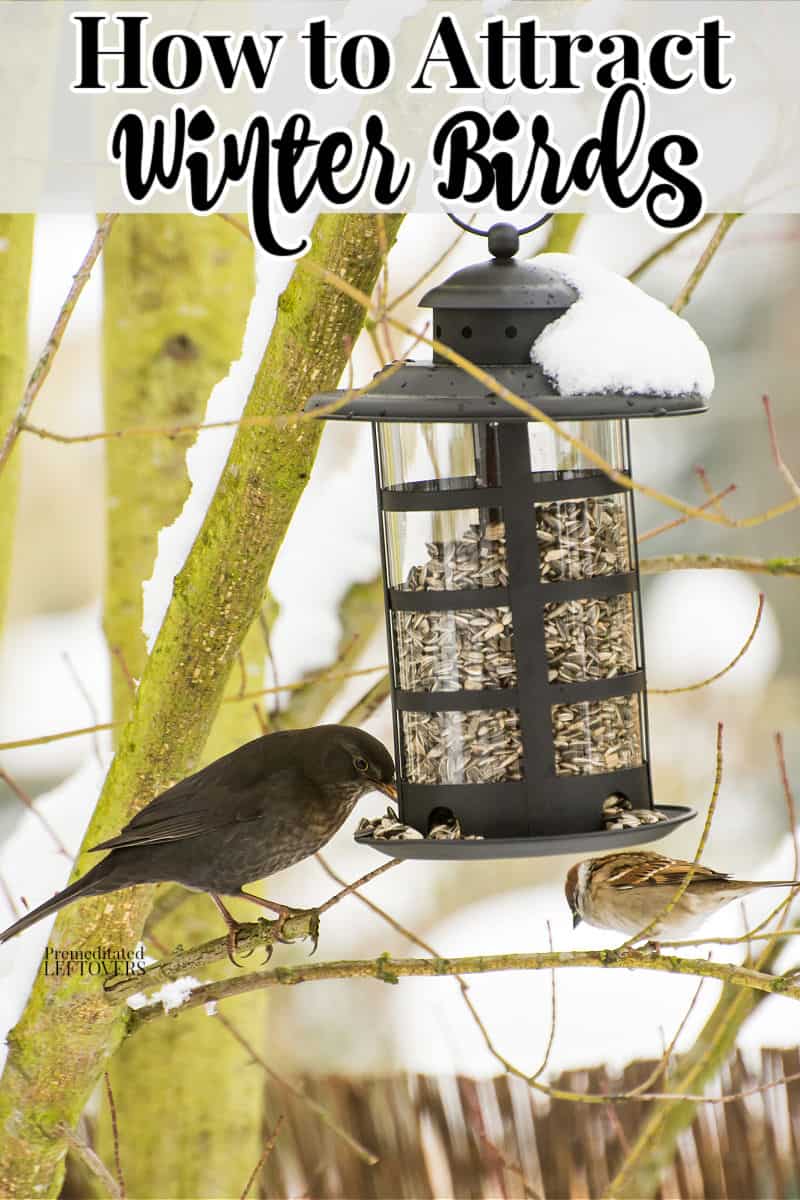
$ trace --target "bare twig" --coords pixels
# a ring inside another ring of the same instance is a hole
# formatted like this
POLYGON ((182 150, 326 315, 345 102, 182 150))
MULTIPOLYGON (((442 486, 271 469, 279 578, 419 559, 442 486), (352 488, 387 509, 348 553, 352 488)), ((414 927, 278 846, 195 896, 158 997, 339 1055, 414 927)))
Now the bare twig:
POLYGON ((666 1046, 660 1059, 642 1083, 631 1089, 630 1096, 635 1097, 640 1094, 650 1092, 657 1081, 668 1069, 678 1041, 696 1006, 706 980, 701 980, 693 995, 689 1005, 668 1045, 666 1046))
POLYGON ((54 358, 59 348, 68 324, 93 267, 110 233, 117 216, 113 213, 107 215, 98 228, 88 251, 77 272, 45 346, 30 376, 18 409, 7 431, 0 450, 0 472, 10 456, 20 432, 49 373, 54 358))
MULTIPOLYGON (((691 518, 685 515, 661 524, 639 535, 637 539, 638 545, 663 533, 687 523, 691 518)), ((736 490, 736 484, 730 484, 726 488, 710 497, 705 503, 700 506, 701 510, 715 508, 719 501, 736 490)))
MULTIPOLYGON (((99 713, 87 688, 84 684, 68 653, 65 650, 62 654, 62 658, 72 679, 85 702, 91 719, 96 727, 99 723, 99 713)), ((92 736, 93 749, 96 761, 102 770, 103 764, 102 755, 97 732, 92 736)))
MULTIPOLYGON (((580 968, 635 969, 715 979, 740 987, 800 1000, 800 984, 790 976, 774 975, 733 963, 721 963, 701 958, 656 955, 646 951, 621 947, 617 950, 605 950, 500 954, 446 958, 395 959, 386 953, 375 959, 333 961, 261 969, 206 983, 194 989, 181 1007, 170 1011, 170 1019, 178 1019, 183 1012, 213 1001, 217 1002, 262 989, 341 979, 373 979, 392 984, 405 977, 444 977, 512 971, 580 968)), ((163 1004, 156 1002, 131 1011, 128 1028, 130 1033, 165 1015, 163 1004)), ((227 938, 220 938, 215 946, 214 962, 223 959, 227 952, 227 938)), ((122 978, 119 985, 106 989, 114 994, 132 990, 122 978)), ((158 965, 162 970, 168 967, 174 974, 176 959, 186 957, 176 955, 174 959, 158 965)), ((135 982, 136 990, 140 990, 147 973, 135 982)), ((246 936, 250 933, 250 926, 242 926, 246 936)))
POLYGON ((800 557, 777 557, 770 559, 761 559, 743 556, 716 554, 675 554, 664 556, 656 556, 640 560, 640 570, 642 574, 656 574, 676 570, 733 570, 756 574, 765 574, 777 577, 800 577, 800 557))
POLYGON ((117 1114, 110 1078, 108 1072, 104 1072, 104 1079, 112 1132, 116 1175, 118 1183, 118 1192, 121 1200, 125 1200, 126 1194, 125 1184, 121 1161, 117 1114))
POLYGON ((57 1129, 70 1148, 84 1164, 90 1172, 100 1180, 113 1200, 125 1200, 114 1177, 92 1147, 73 1130, 65 1124, 61 1124, 57 1129))
POLYGON ((723 765, 722 738, 723 725, 719 723, 717 727, 715 778, 707 815, 698 843, 694 858, 682 881, 670 899, 645 927, 621 944, 618 950, 623 951, 634 944, 647 939, 648 935, 671 913, 688 888, 699 864, 709 836, 721 786, 723 765))
POLYGON ((135 698, 137 686, 130 670, 122 648, 119 646, 111 646, 109 648, 112 655, 116 660, 124 678, 132 698, 135 698))
MULTIPOLYGON (((536 1081, 545 1071, 548 1065, 554 1044, 557 1024, 557 988, 555 967, 551 972, 551 1016, 549 1033, 544 1055, 540 1066, 529 1078, 530 1083, 536 1081)), ((552 928, 549 921, 546 922, 549 948, 553 952, 552 928)))
MULTIPOLYGON (((430 278, 434 273, 440 269, 457 247, 465 234, 465 230, 461 229, 445 249, 411 285, 392 300, 387 309, 389 313, 401 304, 430 278)), ((474 213, 469 222, 474 219, 474 213)))
MULTIPOLYGON (((474 1080, 461 1080, 461 1092, 469 1118, 468 1127, 470 1132, 487 1151, 498 1175, 498 1184, 502 1189, 503 1183, 501 1169, 515 1174, 520 1180, 525 1196, 533 1200, 543 1200, 540 1194, 527 1181, 520 1164, 509 1160, 492 1139, 488 1135, 477 1095, 474 1080)), ((503 1197, 508 1194, 503 1189, 503 1197)))
POLYGON ((274 1127, 268 1138, 263 1151, 246 1184, 241 1194, 240 1200, 247 1200, 248 1195, 256 1179, 273 1151, 284 1118, 281 1113, 278 1118, 274 1127))
POLYGON ((684 229, 645 257, 637 266, 630 271, 627 277, 631 282, 635 281, 662 257, 669 253, 686 239, 694 235, 713 218, 713 214, 706 214, 697 224, 688 229, 684 229))
POLYGON ((220 212, 217 214, 220 218, 228 223, 240 233, 250 240, 252 240, 248 227, 236 217, 228 213, 220 212))
POLYGON ((776 466, 787 483, 790 490, 795 497, 800 497, 800 487, 783 459, 780 449, 769 396, 765 394, 761 397, 767 420, 771 446, 776 466))
MULTIPOLYGON (((329 672, 309 675, 300 681, 260 689, 242 694, 224 697, 221 703, 226 704, 252 700, 267 695, 303 689, 311 683, 349 679, 385 671, 386 663, 374 666, 341 672, 329 672)), ((113 729, 121 726, 124 722, 116 721, 24 739, 0 743, 0 751, 5 751, 43 744, 113 729)), ((375 692, 375 708, 388 692, 388 685, 385 693, 378 698, 384 682, 380 679, 366 695, 364 701, 375 692)))
POLYGON ((726 235, 732 226, 743 214, 739 213, 726 213, 721 216, 712 236, 691 273, 686 283, 671 307, 674 313, 680 314, 689 303, 700 281, 726 235))
POLYGON ((11 892, 8 884, 4 876, 0 873, 0 889, 12 913, 15 918, 21 916, 21 911, 14 898, 11 892))
POLYGON ((695 472, 708 499, 711 507, 724 516, 726 515, 723 508, 721 501, 726 491, 722 495, 718 495, 711 484, 707 471, 702 465, 695 466, 695 472))
POLYGON ((720 670, 711 676, 690 685, 664 689, 648 688, 648 695, 671 695, 696 691, 712 684, 730 672, 746 654, 752 644, 758 630, 762 618, 765 599, 764 594, 759 593, 757 611, 753 626, 745 642, 732 660, 720 670))
POLYGON ((0 777, 26 808, 38 821, 54 843, 59 853, 72 862, 73 858, 59 836, 36 806, 31 798, 22 788, 4 769, 0 768, 0 777))
POLYGON ((341 1126, 327 1109, 309 1095, 301 1088, 274 1070, 252 1044, 223 1013, 217 1012, 215 1017, 251 1057, 277 1085, 289 1092, 311 1109, 332 1132, 347 1144, 360 1159, 371 1166, 377 1164, 379 1157, 358 1141, 341 1126))
POLYGON ((316 910, 319 915, 327 911, 347 896, 352 894, 358 889, 364 886, 372 880, 393 868, 400 865, 401 860, 395 859, 390 859, 352 883, 345 886, 316 910))

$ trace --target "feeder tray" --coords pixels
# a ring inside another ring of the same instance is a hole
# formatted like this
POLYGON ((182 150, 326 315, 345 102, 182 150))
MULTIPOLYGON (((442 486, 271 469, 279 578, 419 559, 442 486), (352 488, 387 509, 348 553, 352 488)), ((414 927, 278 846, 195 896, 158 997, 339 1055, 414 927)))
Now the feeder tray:
POLYGON ((621 849, 625 847, 647 844, 665 837, 681 825, 695 818, 696 812, 688 807, 676 806, 659 806, 659 810, 666 815, 666 820, 622 830, 601 830, 573 835, 532 837, 457 839, 447 840, 426 838, 409 840, 372 838, 367 836, 356 836, 357 843, 396 859, 442 860, 446 859, 470 861, 516 857, 538 857, 572 854, 577 850, 596 851, 621 849))

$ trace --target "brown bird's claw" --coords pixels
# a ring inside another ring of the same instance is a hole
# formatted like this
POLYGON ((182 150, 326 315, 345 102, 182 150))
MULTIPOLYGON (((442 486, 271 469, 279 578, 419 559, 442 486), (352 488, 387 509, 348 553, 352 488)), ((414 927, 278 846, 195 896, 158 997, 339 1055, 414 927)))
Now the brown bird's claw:
MULTIPOLYGON (((228 926, 227 941, 227 956, 231 963, 239 969, 243 969, 244 964, 238 960, 235 955, 237 948, 238 937, 242 927, 239 923, 228 926)), ((251 948, 242 955, 246 959, 253 955, 253 949, 251 948)))
POLYGON ((309 957, 314 955, 318 947, 320 927, 320 917, 319 913, 315 908, 309 911, 311 917, 309 938, 312 940, 312 947, 309 953, 309 957))
POLYGON ((312 954, 316 951, 319 939, 319 912, 315 909, 299 909, 286 906, 282 910, 273 926, 272 940, 285 944, 290 944, 296 939, 284 936, 284 927, 287 921, 294 918, 306 917, 310 918, 310 927, 308 935, 313 943, 312 954))

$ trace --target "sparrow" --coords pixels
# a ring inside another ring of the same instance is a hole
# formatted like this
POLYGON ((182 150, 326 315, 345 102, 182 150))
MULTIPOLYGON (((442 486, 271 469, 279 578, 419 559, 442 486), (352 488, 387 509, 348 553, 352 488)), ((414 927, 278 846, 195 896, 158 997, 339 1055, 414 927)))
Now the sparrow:
MULTIPOLYGON (((584 860, 573 865, 566 875, 565 892, 575 928, 582 920, 594 926, 633 935, 645 929, 668 904, 684 880, 693 864, 651 852, 619 852, 584 860)), ((684 893, 665 918, 647 932, 650 941, 656 944, 661 940, 677 940, 692 932, 710 916, 735 899, 765 887, 796 887, 798 881, 745 881, 732 879, 729 875, 698 865, 684 893)))
POLYGON ((259 737, 204 767, 151 800, 118 834, 90 849, 110 852, 87 873, 0 933, 1 944, 49 915, 78 900, 145 883, 174 882, 210 894, 228 927, 228 956, 233 961, 239 924, 223 904, 221 895, 244 897, 278 914, 277 938, 286 919, 298 911, 244 891, 242 885, 268 877, 314 854, 336 833, 360 797, 375 789, 396 800, 393 758, 379 740, 358 728, 325 724, 311 729, 282 731, 259 737))

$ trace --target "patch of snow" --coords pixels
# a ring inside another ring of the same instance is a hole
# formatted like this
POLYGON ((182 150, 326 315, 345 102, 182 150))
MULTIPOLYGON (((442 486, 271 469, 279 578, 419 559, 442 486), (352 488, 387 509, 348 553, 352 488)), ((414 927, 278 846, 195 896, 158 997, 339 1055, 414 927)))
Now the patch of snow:
POLYGON ((545 253, 536 257, 536 265, 555 271, 576 288, 580 296, 562 317, 548 325, 534 342, 530 352, 531 361, 541 366, 562 396, 610 392, 677 395, 697 393, 708 399, 714 387, 714 373, 706 346, 689 323, 622 276, 582 257, 558 253, 545 253))
POLYGON ((217 1002, 212 1000, 205 1003, 203 1008, 208 1016, 214 1016, 217 1012, 217 1002))
MULTIPOLYGON (((201 526, 219 480, 236 433, 236 427, 201 432, 187 452, 186 464, 192 490, 175 522, 159 532, 158 551, 152 575, 143 585, 143 629, 149 651, 153 646, 171 597, 174 578, 181 568, 201 526)), ((237 419, 242 414, 274 320, 279 296, 288 283, 295 265, 293 260, 272 258, 262 253, 256 255, 256 289, 248 317, 240 359, 233 363, 227 376, 216 384, 210 395, 203 423, 237 419)), ((310 231, 315 216, 312 212, 301 222, 298 231, 304 235, 310 231)))
POLYGON ((322 447, 309 483, 298 504, 269 579, 271 590, 281 609, 270 638, 280 682, 301 678, 304 672, 324 667, 334 661, 341 630, 338 611, 342 598, 353 584, 371 581, 380 571, 380 560, 371 437, 365 424, 352 428, 330 423, 323 434, 326 447, 322 447), (351 454, 332 464, 324 448, 335 449, 350 436, 355 440, 351 454), (313 587, 306 585, 313 577, 313 587))
MULTIPOLYGON (((201 981, 191 976, 185 976, 165 983, 158 989, 148 996, 142 992, 135 993, 128 997, 126 1003, 131 1009, 138 1010, 160 1000, 165 1012, 182 1006, 196 987, 201 986, 201 981)), ((216 1004, 212 1000, 204 1006, 211 1016, 210 1010, 216 1011, 216 1004)))

